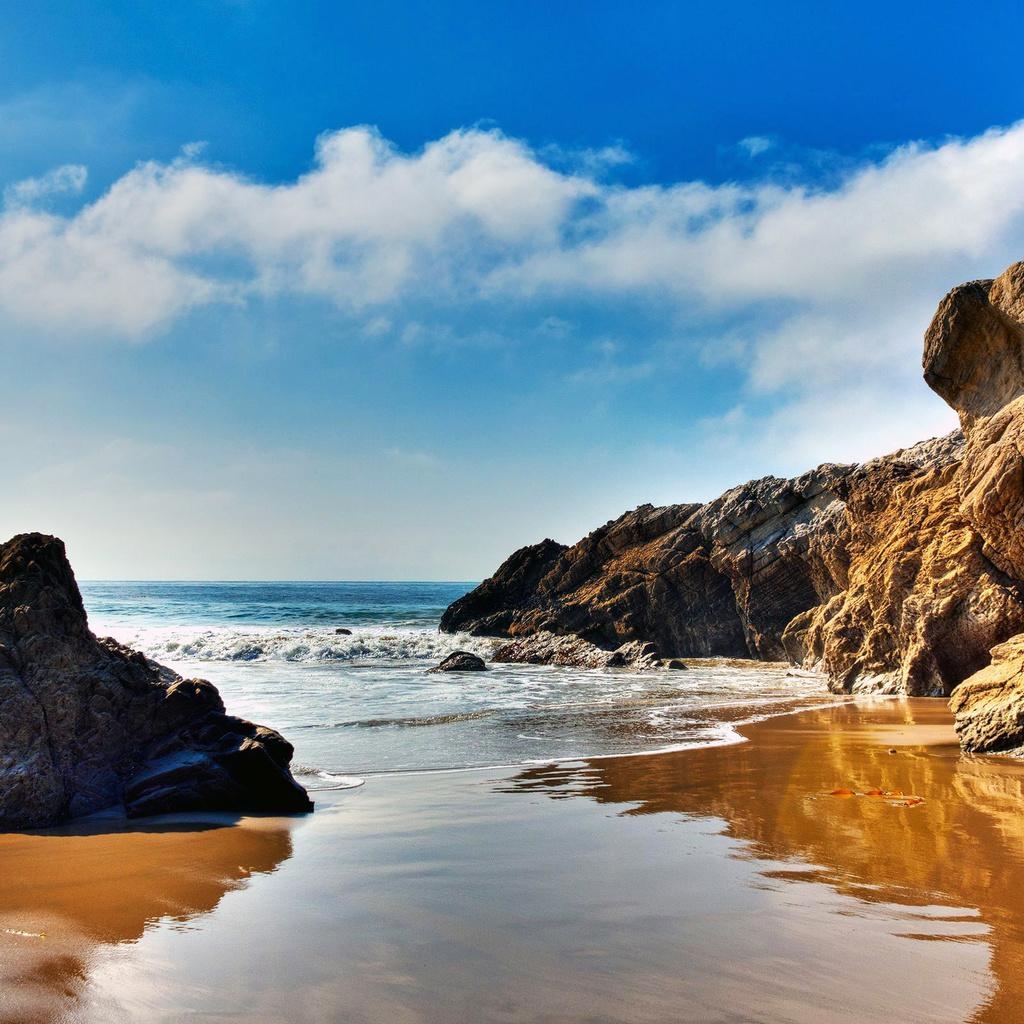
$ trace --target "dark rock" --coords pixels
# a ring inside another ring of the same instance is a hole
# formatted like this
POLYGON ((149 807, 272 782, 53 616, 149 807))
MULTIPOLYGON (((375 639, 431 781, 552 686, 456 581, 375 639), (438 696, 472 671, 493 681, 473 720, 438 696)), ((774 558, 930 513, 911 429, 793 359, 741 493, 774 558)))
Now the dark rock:
POLYGON ((792 481, 769 477, 735 488, 706 505, 642 506, 605 525, 568 549, 549 542, 517 552, 488 580, 447 610, 440 626, 445 630, 517 637, 543 633, 578 636, 608 650, 630 641, 647 641, 680 657, 786 657, 783 633, 791 621, 841 590, 844 566, 833 550, 817 543, 818 538, 841 530, 843 504, 838 488, 854 466, 824 466, 792 481))
POLYGON ((0 828, 40 827, 117 805, 132 815, 178 810, 307 811, 313 805, 289 773, 291 746, 274 731, 227 716, 217 689, 205 680, 186 680, 109 639, 99 640, 90 633, 78 588, 59 539, 27 533, 0 545, 0 828))
POLYGON ((506 635, 513 618, 513 607, 530 600, 538 584, 566 548, 547 538, 540 543, 519 549, 502 564, 493 577, 450 605, 442 616, 440 627, 443 632, 465 631, 485 635, 506 635))
POLYGON ((433 673, 440 672, 454 672, 483 671, 487 669, 487 665, 482 658, 471 652, 458 650, 453 652, 446 657, 436 666, 428 671, 433 673))
POLYGON ((352 630, 347 628, 339 627, 334 630, 336 635, 352 635, 352 630))
POLYGON ((665 660, 662 663, 665 668, 673 670, 686 670, 688 667, 683 660, 674 658, 665 660))

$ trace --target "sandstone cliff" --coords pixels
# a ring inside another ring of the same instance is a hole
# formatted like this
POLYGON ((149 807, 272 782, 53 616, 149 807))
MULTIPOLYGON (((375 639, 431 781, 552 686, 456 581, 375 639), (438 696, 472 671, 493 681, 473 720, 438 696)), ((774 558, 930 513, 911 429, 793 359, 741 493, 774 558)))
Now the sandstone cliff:
POLYGON ((643 506, 607 524, 569 548, 550 541, 518 551, 488 581, 446 610, 441 628, 520 638, 520 653, 537 637, 537 649, 551 649, 550 635, 576 635, 607 651, 629 641, 652 642, 661 657, 714 655, 783 658, 828 672, 832 689, 944 695, 989 664, 992 649, 1024 629, 1024 262, 993 281, 974 282, 956 289, 943 300, 925 338, 924 378, 960 415, 962 431, 856 466, 825 465, 791 481, 768 477, 735 488, 706 505, 643 506))
MULTIPOLYGON (((958 412, 966 441, 961 467, 954 482, 960 517, 979 535, 981 555, 993 568, 1018 585, 1024 578, 1024 263, 1016 263, 995 280, 970 282, 952 290, 942 301, 925 337, 924 370, 927 383, 958 412)), ((993 649, 991 666, 984 662, 956 691, 951 702, 961 743, 968 749, 983 751, 1004 750, 1024 746, 1024 635, 1017 635, 993 649)))
POLYGON ((287 771, 293 748, 276 732, 227 715, 215 686, 203 680, 186 680, 110 640, 99 640, 89 631, 84 606, 61 542, 53 537, 27 533, 0 545, 0 828, 43 826, 112 806, 122 806, 129 816, 200 809, 288 812, 310 810, 313 804, 287 771))

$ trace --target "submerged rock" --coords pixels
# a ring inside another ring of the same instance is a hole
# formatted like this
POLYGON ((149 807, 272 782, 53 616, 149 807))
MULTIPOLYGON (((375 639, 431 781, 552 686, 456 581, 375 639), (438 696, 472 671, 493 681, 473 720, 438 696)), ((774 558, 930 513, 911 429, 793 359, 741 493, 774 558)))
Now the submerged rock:
POLYGON ((202 810, 297 812, 313 808, 308 796, 289 774, 292 747, 277 732, 228 716, 216 687, 203 680, 186 680, 112 640, 100 640, 90 633, 81 597, 60 539, 25 533, 0 546, 0 828, 40 827, 115 806, 132 816, 171 811, 202 810))
POLYGON ((471 652, 459 650, 453 652, 446 657, 436 666, 428 670, 430 673, 444 672, 484 671, 488 667, 482 658, 471 652))

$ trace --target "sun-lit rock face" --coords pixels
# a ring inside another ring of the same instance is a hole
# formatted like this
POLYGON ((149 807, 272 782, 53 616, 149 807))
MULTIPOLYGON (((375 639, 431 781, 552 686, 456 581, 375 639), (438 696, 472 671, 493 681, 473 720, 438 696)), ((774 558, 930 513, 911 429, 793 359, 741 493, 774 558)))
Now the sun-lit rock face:
POLYGON ((963 514, 985 540, 985 554, 997 567, 1015 579, 1024 579, 1024 392, 1024 263, 1017 263, 993 281, 972 283, 953 290, 941 303, 926 336, 924 368, 926 380, 958 413, 964 428, 966 448, 958 483, 963 514))
POLYGON ((950 701, 958 736, 965 749, 977 752, 996 752, 1024 747, 1024 634, 1020 634, 993 648, 991 663, 970 677, 955 690, 950 701))
POLYGON ((841 504, 837 488, 853 467, 827 465, 790 481, 770 476, 730 490, 711 503, 655 507, 644 505, 610 522, 568 549, 550 541, 516 552, 482 585, 446 610, 441 629, 520 637, 538 634, 576 635, 609 652, 630 641, 652 642, 663 657, 713 656, 785 658, 781 633, 793 617, 835 592, 844 567, 831 563, 832 548, 815 543, 818 536, 833 531, 841 504))
POLYGON ((912 467, 889 456, 868 464, 850 478, 845 504, 845 549, 849 564, 845 589, 809 614, 802 650, 804 661, 821 666, 830 676, 830 686, 837 691, 879 690, 929 696, 948 695, 961 680, 989 662, 989 649, 1024 627, 1024 608, 1017 588, 984 557, 982 538, 961 512, 957 480, 961 471, 962 441, 955 435, 934 446, 937 457, 912 467))
MULTIPOLYGON (((1015 263, 995 280, 974 282, 954 289, 943 299, 926 335, 924 365, 926 381, 958 412, 967 442, 956 483, 960 515, 982 539, 981 555, 1018 593, 1024 579, 1024 263, 1015 263)), ((1024 639, 1019 635, 992 650, 992 662, 961 684, 951 702, 961 743, 966 749, 980 751, 1006 750, 1024 745, 1024 639)))
POLYGON ((227 715, 216 687, 203 680, 186 680, 109 639, 99 640, 90 632, 78 587, 60 539, 27 533, 0 545, 0 828, 39 827, 113 806, 123 808, 129 816, 189 810, 304 812, 313 806, 288 771, 293 748, 277 732, 227 715))

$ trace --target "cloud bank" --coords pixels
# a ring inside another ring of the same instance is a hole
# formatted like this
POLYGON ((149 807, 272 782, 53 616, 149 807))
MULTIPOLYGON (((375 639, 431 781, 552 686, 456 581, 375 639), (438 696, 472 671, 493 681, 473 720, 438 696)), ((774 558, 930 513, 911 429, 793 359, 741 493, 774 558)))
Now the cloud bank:
MULTIPOLYGON (((570 159, 488 130, 457 130, 413 153, 402 153, 369 127, 354 127, 321 136, 312 168, 294 181, 269 185, 206 162, 200 147, 188 147, 176 162, 138 164, 98 198, 69 213, 54 213, 47 203, 84 187, 86 169, 72 165, 7 187, 0 219, 0 319, 64 337, 93 336, 139 340, 167 331, 188 311, 269 299, 325 301, 362 323, 365 337, 401 331, 407 308, 426 301, 442 320, 446 310, 536 308, 538 322, 560 319, 567 304, 645 302, 658 310, 664 338, 674 338, 696 366, 731 365, 737 373, 736 406, 705 426, 711 434, 750 429, 766 416, 758 403, 775 402, 763 436, 785 444, 785 424, 842 403, 857 403, 860 437, 877 433, 865 422, 879 418, 917 428, 944 423, 941 405, 907 389, 916 378, 921 332, 941 293, 969 273, 994 273, 1024 252, 1024 123, 971 138, 906 145, 824 187, 765 178, 751 183, 712 185, 696 181, 628 188, 614 181, 615 168, 629 158, 619 147, 570 159)), ((608 382, 617 377, 604 362, 577 375, 577 381, 608 382)), ((657 370, 646 354, 630 376, 636 380, 657 370)), ((741 143, 763 158, 772 147, 757 139, 741 143)), ((836 438, 850 435, 850 415, 837 420, 836 438)))

